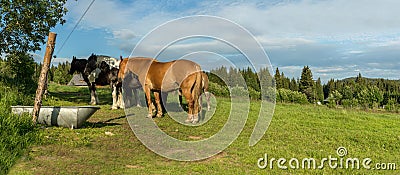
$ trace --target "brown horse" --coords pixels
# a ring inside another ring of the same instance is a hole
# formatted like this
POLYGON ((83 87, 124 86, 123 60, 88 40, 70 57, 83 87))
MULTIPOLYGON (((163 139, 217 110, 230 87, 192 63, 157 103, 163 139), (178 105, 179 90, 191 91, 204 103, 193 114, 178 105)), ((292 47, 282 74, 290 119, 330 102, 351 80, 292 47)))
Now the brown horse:
MULTIPOLYGON (((207 74, 204 72, 202 72, 202 92, 204 92, 206 98, 207 106, 207 111, 210 111, 211 108, 210 103, 210 94, 208 90, 209 88, 209 80, 207 74)), ((179 92, 179 102, 182 106, 182 94, 181 90, 177 91, 179 92)), ((200 108, 202 108, 202 96, 198 97, 200 98, 200 108)), ((167 99, 167 94, 165 94, 165 96, 163 98, 167 99)))
MULTIPOLYGON (((207 103, 207 111, 210 111, 211 107, 210 106, 210 94, 208 90, 209 88, 209 81, 208 77, 206 73, 202 72, 202 90, 204 91, 207 103)), ((202 98, 201 95, 200 98, 202 98)), ((201 99, 200 101, 202 101, 201 99)), ((201 102, 200 104, 202 104, 201 102)))
MULTIPOLYGON (((140 82, 137 80, 127 77, 126 79, 130 80, 129 81, 125 81, 125 86, 129 86, 129 89, 132 89, 137 106, 140 107, 140 101, 138 97, 138 93, 136 89, 141 88, 140 82)), ((210 104, 210 94, 208 90, 209 88, 209 81, 208 77, 206 73, 202 72, 202 89, 205 94, 207 104, 207 108, 208 112, 211 109, 210 104)), ((125 68, 128 61, 128 58, 122 58, 122 55, 120 58, 120 62, 119 67, 121 71, 118 72, 118 79, 120 85, 125 76, 124 73, 125 68)), ((182 94, 180 89, 179 92, 179 101, 182 106, 182 94)), ((164 93, 163 95, 162 101, 167 101, 167 93, 164 93)), ((200 106, 202 103, 202 96, 200 96, 200 106)), ((122 97, 118 97, 118 99, 122 99, 122 97)), ((128 96, 127 94, 129 93, 126 93, 127 97, 128 96)), ((131 105, 126 104, 129 106, 131 105)), ((165 109, 164 107, 163 110, 165 109)))
MULTIPOLYGON (((127 73, 126 76, 124 71, 128 62, 129 59, 127 58, 122 58, 122 56, 120 56, 120 60, 119 69, 122 70, 118 72, 118 85, 121 85, 122 87, 122 84, 129 89, 133 91, 133 94, 136 101, 136 105, 137 107, 141 107, 140 104, 140 100, 138 96, 138 91, 136 91, 140 88, 142 88, 142 86, 139 81, 137 76, 131 73, 127 73), (125 79, 127 81, 122 81, 125 79)), ((127 100, 125 104, 123 100, 121 100, 120 105, 121 103, 121 107, 125 108, 126 107, 130 107, 134 105, 132 104, 130 104, 130 100, 127 100)), ((132 96, 132 92, 130 91, 128 92, 124 92, 126 97, 131 98, 132 96)), ((117 99, 122 99, 122 93, 120 93, 121 96, 117 99)))
POLYGON ((145 92, 147 103, 149 107, 149 112, 148 117, 152 117, 155 106, 152 105, 151 97, 150 95, 152 90, 154 94, 157 107, 157 117, 161 117, 163 113, 160 101, 160 92, 171 92, 180 89, 188 104, 188 117, 186 122, 198 123, 199 103, 199 99, 203 86, 203 81, 201 69, 198 64, 188 60, 177 60, 169 62, 159 62, 154 59, 150 58, 136 57, 138 58, 131 58, 127 61, 125 70, 120 73, 119 77, 125 77, 124 74, 131 73, 137 75, 138 80, 143 86, 145 92))

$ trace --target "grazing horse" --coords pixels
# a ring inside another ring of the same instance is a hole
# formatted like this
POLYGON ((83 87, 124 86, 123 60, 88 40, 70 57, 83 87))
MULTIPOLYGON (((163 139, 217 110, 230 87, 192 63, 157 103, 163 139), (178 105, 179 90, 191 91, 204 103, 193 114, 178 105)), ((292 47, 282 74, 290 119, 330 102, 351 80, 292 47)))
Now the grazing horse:
MULTIPOLYGON (((136 101, 136 105, 137 107, 141 107, 140 102, 140 100, 138 96, 138 91, 136 91, 140 88, 142 88, 142 86, 139 81, 137 75, 130 73, 125 74, 124 70, 125 70, 127 63, 129 59, 127 58, 122 58, 122 56, 120 57, 119 68, 121 71, 118 72, 118 85, 121 86, 127 87, 133 91, 134 97, 136 101)), ((130 104, 130 100, 127 100, 126 103, 122 100, 121 100, 122 106, 127 108, 133 106, 133 104, 130 104)), ((132 92, 130 91, 128 92, 124 92, 126 97, 130 99, 132 96, 132 92)), ((117 98, 120 99, 122 99, 122 93, 119 94, 121 95, 117 98)))
MULTIPOLYGON (((211 107, 210 106, 210 94, 208 90, 209 90, 209 81, 208 77, 206 73, 202 72, 202 89, 205 95, 207 104, 207 111, 210 111, 211 107)), ((202 101, 202 96, 200 96, 200 101, 202 101)))
MULTIPOLYGON (((128 74, 125 78, 124 71, 127 63, 129 59, 130 58, 122 58, 122 55, 120 58, 119 67, 121 71, 119 71, 118 75, 118 79, 119 83, 125 83, 124 86, 128 87, 133 91, 134 97, 136 101, 137 106, 140 107, 140 101, 138 97, 138 94, 137 89, 142 88, 142 87, 137 77, 135 78, 134 79, 135 74, 128 74), (127 81, 122 81, 125 79, 127 81)), ((202 89, 205 94, 207 104, 207 108, 208 112, 211 109, 210 104, 210 94, 208 90, 209 88, 209 81, 208 77, 206 73, 202 72, 202 89)), ((167 101, 168 93, 162 93, 162 101, 165 102, 167 101)), ((125 92, 125 96, 130 99, 131 97, 132 99, 132 92, 125 92)), ((182 94, 180 89, 179 92, 179 100, 181 106, 182 104, 182 94)), ((201 104, 202 99, 202 96, 200 96, 200 106, 202 103, 201 104)), ((164 105, 166 104, 162 103, 163 110, 165 110, 164 105)), ((124 105, 127 106, 131 106, 133 105, 127 104, 124 105)), ((120 97, 119 95, 118 99, 122 99, 121 95, 120 97)), ((125 101, 130 103, 130 100, 125 101)), ((121 100, 123 104, 124 101, 122 100, 121 100)))
POLYGON ((198 64, 188 60, 177 60, 169 62, 159 62, 151 58, 138 57, 129 59, 128 60, 123 74, 132 73, 138 76, 138 81, 143 85, 149 110, 148 117, 153 117, 154 105, 153 107, 150 94, 153 90, 157 108, 157 117, 161 117, 163 113, 160 101, 160 92, 171 92, 180 89, 188 104, 188 117, 186 122, 198 123, 199 103, 199 96, 201 95, 203 80, 200 66, 198 64))
MULTIPOLYGON (((210 111, 211 108, 210 103, 210 94, 208 90, 209 88, 209 80, 207 74, 204 72, 202 72, 202 90, 204 93, 206 98, 207 106, 207 111, 210 111)), ((179 102, 181 106, 182 104, 182 93, 180 89, 179 92, 179 102)), ((200 109, 202 106, 202 96, 200 96, 200 109)), ((163 97, 163 101, 165 98, 165 102, 167 99, 167 95, 164 95, 163 97)))
POLYGON ((113 103, 112 108, 114 109, 118 108, 121 100, 117 100, 118 95, 117 94, 121 92, 121 86, 118 86, 118 74, 119 70, 116 68, 111 68, 104 60, 97 64, 97 56, 93 54, 87 59, 89 60, 83 59, 78 59, 75 57, 73 57, 69 74, 73 74, 75 71, 82 74, 83 79, 87 83, 89 90, 91 94, 91 100, 90 104, 94 105, 98 104, 98 98, 96 92, 96 85, 109 85, 113 90, 113 103))

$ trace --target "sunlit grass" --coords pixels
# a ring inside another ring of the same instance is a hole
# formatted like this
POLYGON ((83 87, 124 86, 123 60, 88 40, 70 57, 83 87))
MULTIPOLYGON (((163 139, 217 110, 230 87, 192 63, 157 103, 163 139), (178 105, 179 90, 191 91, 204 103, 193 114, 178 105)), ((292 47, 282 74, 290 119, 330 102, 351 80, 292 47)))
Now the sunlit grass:
MULTIPOLYGON (((96 174, 239 174, 384 174, 398 174, 399 170, 359 170, 340 168, 332 169, 327 165, 322 169, 292 169, 282 170, 273 164, 273 168, 259 169, 256 161, 267 153, 270 158, 283 158, 287 159, 296 158, 300 160, 304 158, 313 158, 318 161, 329 156, 338 157, 336 150, 340 147, 345 147, 349 153, 343 158, 371 158, 373 163, 380 162, 386 163, 393 162, 400 166, 400 117, 396 114, 380 112, 375 113, 353 110, 331 109, 323 106, 288 104, 277 104, 272 122, 266 133, 259 143, 252 147, 247 146, 249 139, 257 119, 260 103, 256 101, 251 101, 248 120, 240 136, 226 149, 217 155, 206 160, 191 162, 184 162, 169 160, 158 155, 149 150, 136 138, 128 124, 123 110, 110 110, 111 98, 110 91, 106 88, 100 90, 101 100, 101 109, 92 116, 82 129, 71 130, 66 128, 48 127, 39 131, 43 142, 34 146, 30 152, 13 167, 11 174, 96 174)), ((162 118, 153 118, 160 128, 171 136, 183 140, 194 140, 208 138, 217 132, 226 122, 230 108, 230 100, 225 98, 217 98, 218 106, 214 116, 204 125, 193 127, 181 125, 167 115, 162 118)), ((52 85, 50 89, 50 94, 58 94, 53 97, 59 105, 70 104, 84 104, 89 102, 89 92, 85 93, 86 89, 52 85), (63 95, 70 93, 75 95, 81 93, 81 96, 63 95)))

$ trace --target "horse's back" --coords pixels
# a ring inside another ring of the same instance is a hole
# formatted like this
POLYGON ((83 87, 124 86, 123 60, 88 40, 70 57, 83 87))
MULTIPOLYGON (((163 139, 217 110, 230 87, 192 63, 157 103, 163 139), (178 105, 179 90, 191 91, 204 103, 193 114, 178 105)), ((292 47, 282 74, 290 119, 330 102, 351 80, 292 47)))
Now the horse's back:
POLYGON ((148 80, 151 84, 152 88, 159 90, 168 91, 172 91, 180 88, 185 80, 191 79, 191 75, 201 70, 199 65, 189 60, 176 60, 168 62, 153 62, 148 72, 148 80))

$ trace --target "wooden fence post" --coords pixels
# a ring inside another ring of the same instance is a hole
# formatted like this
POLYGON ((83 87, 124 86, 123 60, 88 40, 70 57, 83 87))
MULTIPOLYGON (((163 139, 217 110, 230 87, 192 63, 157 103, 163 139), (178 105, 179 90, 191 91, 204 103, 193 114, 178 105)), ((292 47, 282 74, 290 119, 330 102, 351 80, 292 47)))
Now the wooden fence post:
POLYGON ((43 66, 42 67, 38 83, 38 87, 36 91, 36 95, 34 103, 34 107, 32 115, 32 120, 35 125, 37 123, 37 119, 39 115, 40 110, 42 103, 42 96, 47 85, 47 76, 51 61, 51 58, 53 54, 55 45, 56 37, 56 33, 52 32, 50 32, 48 38, 45 55, 44 56, 43 66))

